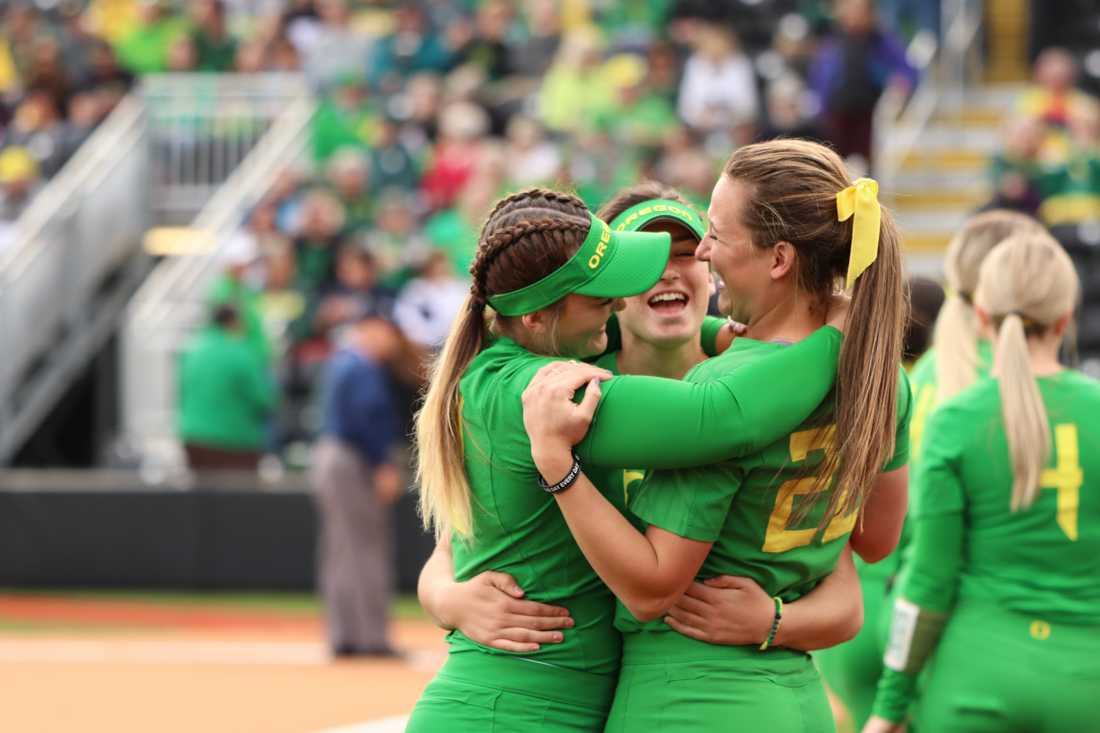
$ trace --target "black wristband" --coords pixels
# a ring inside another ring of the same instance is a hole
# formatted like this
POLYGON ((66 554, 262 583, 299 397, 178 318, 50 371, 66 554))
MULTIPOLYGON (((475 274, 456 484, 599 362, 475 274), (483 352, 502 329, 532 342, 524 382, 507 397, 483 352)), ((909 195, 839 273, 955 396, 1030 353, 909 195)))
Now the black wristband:
POLYGON ((577 456, 573 453, 573 464, 564 478, 554 484, 549 484, 540 473, 538 476, 538 486, 548 493, 555 494, 565 490, 572 486, 580 476, 581 472, 581 465, 577 456))

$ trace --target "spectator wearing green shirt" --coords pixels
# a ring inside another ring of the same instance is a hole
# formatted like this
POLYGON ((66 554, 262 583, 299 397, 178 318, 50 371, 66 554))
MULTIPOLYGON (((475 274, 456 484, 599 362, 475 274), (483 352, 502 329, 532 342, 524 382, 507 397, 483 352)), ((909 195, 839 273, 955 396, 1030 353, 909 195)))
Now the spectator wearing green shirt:
POLYGON ((189 26, 187 19, 171 13, 165 0, 144 0, 141 4, 139 25, 122 37, 115 48, 122 67, 138 74, 154 73, 164 71, 168 66, 169 51, 177 39, 188 34, 189 26))
POLYGON ((228 32, 226 22, 226 11, 224 0, 198 0, 194 5, 192 11, 195 27, 192 38, 197 57, 197 71, 226 72, 233 69, 237 52, 238 41, 228 32))
POLYGON ((338 149, 329 160, 325 170, 327 182, 343 205, 346 217, 343 230, 350 235, 364 229, 372 223, 374 204, 370 191, 371 186, 369 161, 360 149, 352 147, 338 149))
POLYGON ((345 75, 329 95, 322 100, 312 121, 312 142, 314 157, 317 162, 324 162, 339 149, 348 146, 366 150, 374 143, 380 123, 381 116, 369 97, 367 86, 357 77, 345 75))
POLYGON ((301 205, 300 224, 294 243, 296 266, 296 287, 308 296, 317 293, 332 282, 335 251, 346 216, 342 205, 336 197, 324 190, 315 190, 306 195, 301 205))
POLYGON ((179 364, 179 402, 178 429, 192 469, 226 469, 255 470, 265 443, 269 421, 276 399, 274 386, 265 369, 258 364, 244 336, 242 321, 237 310, 229 304, 215 307, 211 325, 200 332, 181 357, 179 364))
POLYGON ((271 345, 265 331, 260 305, 260 289, 257 275, 261 274, 261 255, 254 239, 238 236, 229 243, 226 258, 227 265, 224 274, 216 280, 208 295, 208 303, 213 307, 227 305, 235 310, 241 323, 243 338, 259 365, 264 368, 271 363, 271 345))

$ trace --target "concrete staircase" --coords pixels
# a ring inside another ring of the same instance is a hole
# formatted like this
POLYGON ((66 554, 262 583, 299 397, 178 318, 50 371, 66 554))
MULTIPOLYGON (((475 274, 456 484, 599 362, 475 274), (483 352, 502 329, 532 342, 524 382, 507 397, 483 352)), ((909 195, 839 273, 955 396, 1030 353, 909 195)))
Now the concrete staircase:
MULTIPOLYGON (((910 272, 935 276, 941 275, 943 255, 952 236, 973 211, 990 200, 991 194, 989 172, 990 158, 1001 146, 1001 127, 1011 116, 1017 95, 1024 89, 1021 85, 993 85, 968 92, 958 105, 945 104, 931 119, 910 151, 897 163, 899 172, 889 191, 885 191, 885 202, 892 207, 904 235, 907 268, 910 272)), ((885 156, 900 155, 887 147, 885 156)))

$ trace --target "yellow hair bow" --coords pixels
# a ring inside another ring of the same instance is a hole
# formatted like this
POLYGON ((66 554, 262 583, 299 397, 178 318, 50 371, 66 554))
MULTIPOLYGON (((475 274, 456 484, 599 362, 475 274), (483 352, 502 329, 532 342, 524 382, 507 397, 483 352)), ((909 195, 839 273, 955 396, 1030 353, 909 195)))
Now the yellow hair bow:
POLYGON ((851 288, 855 281, 877 258, 881 225, 881 208, 877 197, 879 188, 875 180, 868 178, 858 178, 854 184, 838 193, 836 198, 837 202, 838 220, 843 222, 854 215, 852 240, 845 289, 851 288))

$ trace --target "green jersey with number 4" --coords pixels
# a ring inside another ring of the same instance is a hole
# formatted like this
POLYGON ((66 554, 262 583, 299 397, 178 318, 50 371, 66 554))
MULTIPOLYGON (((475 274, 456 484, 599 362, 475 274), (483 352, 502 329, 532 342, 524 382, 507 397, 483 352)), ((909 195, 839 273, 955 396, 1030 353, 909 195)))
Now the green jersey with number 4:
MULTIPOLYGON (((828 500, 822 493, 834 489, 818 481, 813 469, 835 445, 830 396, 810 419, 789 435, 750 456, 700 468, 653 471, 630 497, 630 508, 643 521, 689 539, 715 543, 697 576, 702 579, 724 574, 751 577, 770 595, 777 595, 790 603, 805 594, 832 571, 856 522, 857 512, 835 517, 823 530, 818 530, 828 500), (800 519, 806 501, 814 502, 811 509, 800 519)), ((685 381, 710 381, 716 373, 729 373, 786 347, 780 344, 739 337, 725 354, 701 364, 686 375, 685 381)), ((911 398, 907 378, 899 368, 896 449, 883 471, 895 470, 905 464, 908 454, 908 428, 911 398)), ((620 603, 615 625, 624 632, 667 629, 661 621, 641 625, 620 603)), ((806 364, 805 370, 818 369, 818 365, 806 364)))
MULTIPOLYGON (((1031 508, 1011 512, 1012 471, 1001 413, 999 382, 991 379, 980 382, 941 407, 930 420, 921 465, 914 479, 918 489, 913 519, 958 513, 965 519, 966 553, 958 590, 959 601, 976 600, 993 603, 1002 609, 1067 623, 1095 624, 1100 603, 1100 493, 1090 490, 1100 479, 1100 403, 1100 384, 1079 373, 1067 370, 1037 380, 1048 415, 1052 445, 1051 461, 1040 477, 1040 493, 1031 508)), ((946 603, 920 598, 934 608, 944 608, 946 603)))

